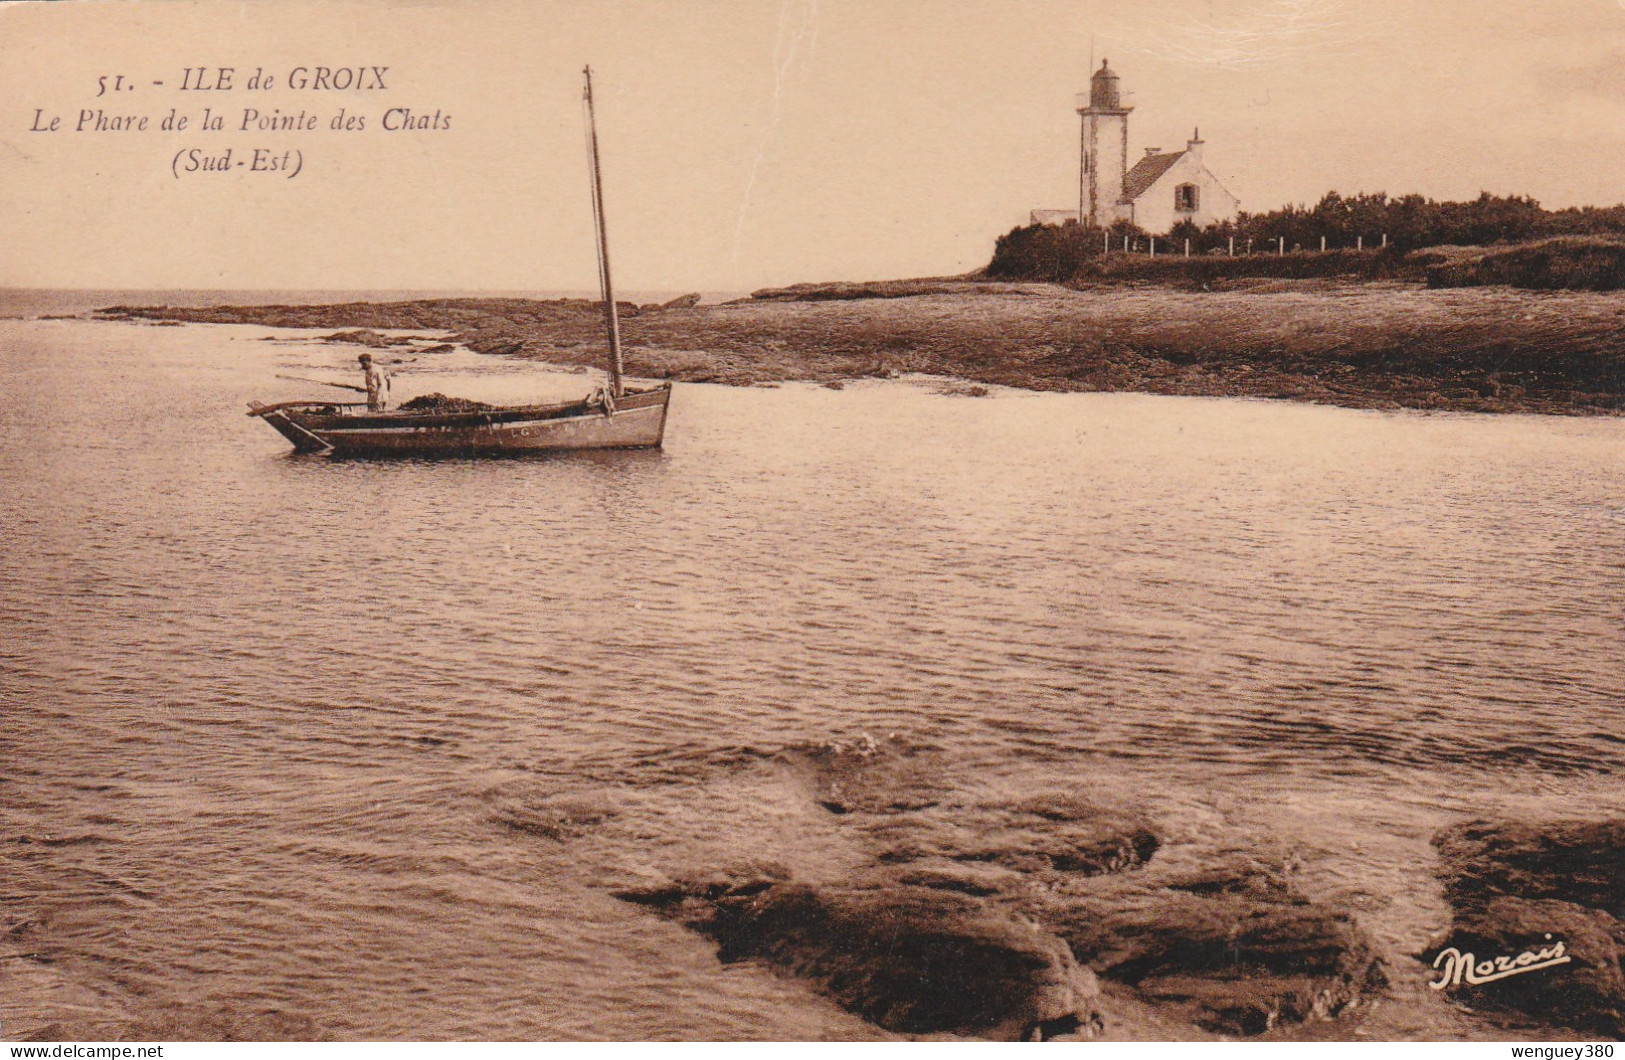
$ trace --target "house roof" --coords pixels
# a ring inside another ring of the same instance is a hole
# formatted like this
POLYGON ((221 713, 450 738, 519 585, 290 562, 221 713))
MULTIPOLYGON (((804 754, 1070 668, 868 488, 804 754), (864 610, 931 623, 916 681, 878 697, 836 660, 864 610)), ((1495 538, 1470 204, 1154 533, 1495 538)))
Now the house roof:
POLYGON ((1131 201, 1136 199, 1146 191, 1172 167, 1186 152, 1179 152, 1150 155, 1142 158, 1124 177, 1123 201, 1131 201))

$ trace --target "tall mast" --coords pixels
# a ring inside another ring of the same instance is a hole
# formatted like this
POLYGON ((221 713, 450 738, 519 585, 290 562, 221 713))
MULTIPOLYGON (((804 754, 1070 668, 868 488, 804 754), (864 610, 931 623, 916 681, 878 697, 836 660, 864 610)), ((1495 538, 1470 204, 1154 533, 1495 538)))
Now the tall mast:
POLYGON ((601 290, 604 305, 610 353, 610 376, 612 396, 617 399, 623 396, 623 366, 618 312, 612 288, 595 117, 593 105, 590 65, 584 68, 585 87, 584 100, 586 104, 594 213, 598 244, 598 258, 601 290))

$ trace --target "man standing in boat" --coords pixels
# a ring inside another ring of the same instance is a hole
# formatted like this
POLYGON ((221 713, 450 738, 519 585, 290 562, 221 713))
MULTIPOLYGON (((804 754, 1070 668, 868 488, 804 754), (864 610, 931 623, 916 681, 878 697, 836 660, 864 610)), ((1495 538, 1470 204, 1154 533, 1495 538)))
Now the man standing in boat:
POLYGON ((384 411, 387 407, 390 389, 390 380, 388 374, 374 364, 371 353, 361 353, 358 359, 364 375, 368 410, 372 412, 384 411))

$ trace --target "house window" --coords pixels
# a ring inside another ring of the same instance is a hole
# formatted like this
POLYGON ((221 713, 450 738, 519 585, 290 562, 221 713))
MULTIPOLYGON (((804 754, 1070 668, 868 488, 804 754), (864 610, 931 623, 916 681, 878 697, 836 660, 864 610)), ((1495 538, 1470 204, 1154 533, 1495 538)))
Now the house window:
POLYGON ((1175 187, 1175 211, 1194 212, 1198 209, 1198 187, 1193 184, 1183 184, 1175 187))

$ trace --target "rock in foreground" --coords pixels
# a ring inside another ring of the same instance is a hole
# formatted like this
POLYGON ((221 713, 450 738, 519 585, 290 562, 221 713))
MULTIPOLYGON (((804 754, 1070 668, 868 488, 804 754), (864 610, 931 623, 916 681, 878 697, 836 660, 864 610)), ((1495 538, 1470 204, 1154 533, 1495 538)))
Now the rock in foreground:
POLYGON ((1458 911, 1482 904, 1498 896, 1558 899, 1602 910, 1617 919, 1625 916, 1625 818, 1595 821, 1562 821, 1545 823, 1472 821, 1448 829, 1435 838, 1447 900, 1458 911))
POLYGON ((1047 916, 1081 960, 1111 979, 1131 985, 1146 999, 1206 1029, 1226 1034, 1257 1036, 1281 1024, 1332 1017, 1384 986, 1387 979, 1369 941, 1348 915, 1302 897, 1285 879, 1253 863, 1215 865, 1196 875, 1167 881, 1161 888, 1137 896, 1108 899, 1094 896, 1058 901, 1047 916))
POLYGON ((1472 1006, 1521 1013, 1539 1021, 1618 1037, 1625 1034, 1625 977, 1620 964, 1625 951, 1625 925, 1620 918, 1625 898, 1625 820, 1549 822, 1545 824, 1474 821, 1448 829, 1435 839, 1446 897, 1453 909, 1453 928, 1423 955, 1442 990, 1472 1006))
POLYGON ((623 898, 654 906, 716 940, 721 960, 760 959, 811 982, 845 1008, 886 1029, 906 1033, 960 1032, 995 1038, 1047 1037, 1097 1025, 1098 986, 1090 972, 1077 964, 1064 942, 999 908, 951 891, 878 880, 871 886, 817 887, 747 874, 729 883, 703 882, 622 894, 623 898))

